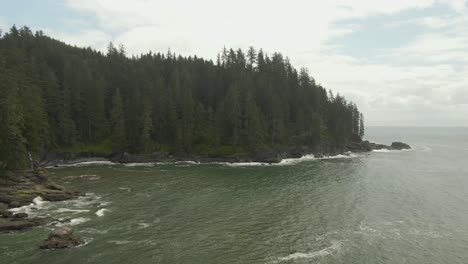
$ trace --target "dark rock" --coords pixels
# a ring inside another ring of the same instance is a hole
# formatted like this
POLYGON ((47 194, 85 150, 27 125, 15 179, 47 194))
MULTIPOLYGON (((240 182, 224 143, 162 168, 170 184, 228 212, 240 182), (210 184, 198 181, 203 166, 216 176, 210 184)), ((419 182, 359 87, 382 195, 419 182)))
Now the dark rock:
POLYGON ((8 218, 13 216, 13 213, 10 211, 6 210, 2 210, 1 212, 0 210, 0 215, 5 218, 8 218))
POLYGON ((20 202, 16 201, 11 201, 9 204, 10 208, 14 208, 19 207, 21 206, 20 202))
POLYGON ((408 144, 401 142, 392 142, 391 147, 394 149, 398 150, 407 149, 411 149, 411 148, 408 144))
POLYGON ((9 207, 10 206, 6 203, 4 203, 0 202, 0 212, 1 212, 8 209, 9 207))
POLYGON ((76 194, 72 192, 68 192, 51 190, 47 190, 46 192, 42 194, 42 198, 45 200, 50 201, 60 201, 69 200, 77 198, 77 196, 76 194))
POLYGON ((16 218, 27 218, 28 216, 28 214, 26 213, 16 213, 18 214, 14 214, 13 217, 16 218))
POLYGON ((358 135, 356 134, 352 134, 350 138, 350 141, 354 143, 360 143, 362 142, 362 138, 358 135))
POLYGON ((16 231, 28 229, 35 226, 35 225, 33 222, 26 220, 13 221, 8 219, 2 218, 0 218, 0 232, 5 231, 16 231))
POLYGON ((77 247, 83 243, 82 239, 81 239, 73 234, 73 230, 70 228, 66 227, 62 227, 53 231, 43 243, 40 247, 42 249, 60 249, 77 247))

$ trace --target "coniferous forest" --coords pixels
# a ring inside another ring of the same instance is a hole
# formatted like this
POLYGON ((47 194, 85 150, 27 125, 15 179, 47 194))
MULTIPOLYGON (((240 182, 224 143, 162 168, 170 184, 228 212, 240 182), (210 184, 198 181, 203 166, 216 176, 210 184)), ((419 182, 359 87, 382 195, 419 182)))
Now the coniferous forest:
POLYGON ((363 117, 354 104, 338 94, 334 94, 315 82, 306 69, 296 70, 281 53, 267 54, 260 49, 250 48, 246 51, 223 48, 220 52, 215 62, 194 56, 184 57, 171 53, 152 53, 130 56, 122 45, 116 46, 110 43, 106 54, 89 48, 74 47, 46 36, 40 31, 34 33, 27 27, 18 28, 13 27, 0 35, 0 169, 16 169, 28 166, 29 153, 37 160, 46 152, 59 151, 79 153, 88 152, 103 156, 121 152, 138 153, 167 152, 177 154, 193 154, 209 156, 218 156, 266 151, 272 148, 286 146, 300 146, 317 147, 323 145, 339 146, 347 143, 353 135, 364 135, 363 117))

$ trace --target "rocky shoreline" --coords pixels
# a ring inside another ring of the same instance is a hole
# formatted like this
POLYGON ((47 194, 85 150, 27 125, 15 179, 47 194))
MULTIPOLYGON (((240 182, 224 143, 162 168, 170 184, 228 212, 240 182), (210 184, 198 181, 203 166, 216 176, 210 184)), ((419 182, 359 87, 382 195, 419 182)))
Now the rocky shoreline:
POLYGON ((149 154, 115 153, 109 156, 102 156, 91 153, 80 153, 76 154, 72 153, 56 152, 50 153, 46 155, 40 165, 51 167, 82 162, 93 161, 108 161, 116 163, 138 163, 169 162, 190 161, 201 163, 236 163, 255 162, 271 164, 280 162, 284 159, 300 158, 306 155, 313 155, 318 158, 341 155, 349 153, 360 153, 383 149, 392 150, 412 149, 409 145, 401 142, 394 142, 390 145, 378 144, 367 141, 363 141, 358 138, 343 146, 324 145, 313 148, 306 146, 300 146, 284 148, 279 148, 251 154, 239 154, 228 156, 205 156, 193 154, 177 154, 166 152, 156 152, 149 154))
POLYGON ((31 218, 25 213, 13 213, 10 209, 19 207, 31 204, 35 198, 39 196, 43 199, 49 201, 61 201, 75 199, 82 193, 68 191, 53 182, 47 178, 47 172, 44 170, 28 171, 4 172, 0 177, 0 232, 16 231, 28 229, 36 226, 45 225, 53 221, 53 219, 43 218, 31 218))

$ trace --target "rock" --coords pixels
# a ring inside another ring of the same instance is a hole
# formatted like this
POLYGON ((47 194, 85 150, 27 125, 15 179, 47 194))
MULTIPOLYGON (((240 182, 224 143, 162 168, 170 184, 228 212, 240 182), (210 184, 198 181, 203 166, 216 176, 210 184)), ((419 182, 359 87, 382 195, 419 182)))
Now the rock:
POLYGON ((10 211, 6 210, 2 210, 1 212, 0 210, 0 215, 5 218, 8 218, 13 216, 13 213, 10 211))
POLYGON ((17 201, 11 201, 9 204, 10 208, 13 208, 20 207, 21 204, 17 201))
POLYGON ((411 148, 408 144, 401 142, 392 142, 391 147, 394 149, 398 150, 407 149, 411 149, 411 148))
POLYGON ((44 200, 49 201, 61 201, 74 199, 78 197, 79 195, 80 194, 71 192, 63 191, 59 191, 51 189, 46 189, 42 195, 41 196, 44 200))
POLYGON ((351 142, 356 143, 360 143, 362 142, 362 138, 358 135, 353 133, 352 135, 351 133, 350 140, 351 142))
POLYGON ((83 240, 73 234, 73 230, 71 228, 67 227, 63 227, 53 231, 43 243, 40 247, 42 249, 57 249, 72 248, 80 245, 83 244, 83 240))
POLYGON ((35 222, 24 219, 1 218, 0 218, 0 232, 5 231, 16 231, 28 229, 33 227, 37 225, 35 222))
POLYGON ((28 216, 28 214, 26 213, 16 213, 18 214, 14 214, 13 217, 16 218, 27 218, 28 216))
POLYGON ((4 203, 0 202, 0 212, 8 209, 9 207, 10 206, 6 203, 4 203))

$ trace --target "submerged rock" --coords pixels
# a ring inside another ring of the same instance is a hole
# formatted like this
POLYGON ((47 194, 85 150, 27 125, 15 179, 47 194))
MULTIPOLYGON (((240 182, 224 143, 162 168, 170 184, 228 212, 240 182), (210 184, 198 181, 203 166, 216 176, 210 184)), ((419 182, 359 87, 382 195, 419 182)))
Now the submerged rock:
POLYGON ((71 248, 76 247, 82 244, 83 244, 83 240, 73 234, 73 230, 71 228, 67 227, 63 227, 53 231, 43 243, 40 247, 42 249, 58 249, 71 248))

